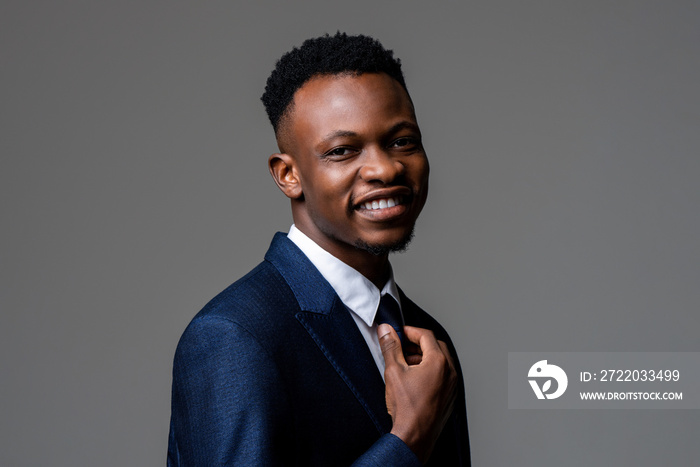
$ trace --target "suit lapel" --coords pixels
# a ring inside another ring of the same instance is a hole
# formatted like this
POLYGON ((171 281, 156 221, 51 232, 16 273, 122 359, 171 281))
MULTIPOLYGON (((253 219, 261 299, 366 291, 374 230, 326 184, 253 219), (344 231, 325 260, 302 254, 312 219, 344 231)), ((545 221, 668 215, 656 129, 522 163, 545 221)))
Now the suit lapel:
POLYGON ((355 396, 375 425, 381 435, 391 430, 391 420, 386 408, 384 383, 366 343, 349 312, 330 285, 302 252, 283 233, 277 233, 274 238, 265 258, 276 267, 292 290, 302 310, 295 315, 338 374, 355 396))
POLYGON ((402 314, 406 325, 424 328, 430 328, 429 323, 422 319, 422 315, 418 312, 419 307, 409 300, 400 288, 398 288, 399 294, 401 301, 402 314))
POLYGON ((391 428, 391 419, 387 412, 385 398, 385 388, 384 383, 364 339, 357 328, 356 324, 341 301, 337 299, 329 315, 309 312, 300 312, 296 316, 339 375, 344 381, 364 408, 381 434, 388 432, 391 428))

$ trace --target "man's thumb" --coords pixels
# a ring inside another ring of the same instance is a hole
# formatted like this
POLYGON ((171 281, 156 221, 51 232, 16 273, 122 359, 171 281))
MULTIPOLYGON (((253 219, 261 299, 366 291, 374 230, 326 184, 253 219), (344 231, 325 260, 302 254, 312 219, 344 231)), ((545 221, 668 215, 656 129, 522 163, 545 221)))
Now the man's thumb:
POLYGON ((377 331, 381 350, 386 364, 399 362, 403 357, 400 340, 395 330, 389 324, 383 323, 378 326, 377 331))

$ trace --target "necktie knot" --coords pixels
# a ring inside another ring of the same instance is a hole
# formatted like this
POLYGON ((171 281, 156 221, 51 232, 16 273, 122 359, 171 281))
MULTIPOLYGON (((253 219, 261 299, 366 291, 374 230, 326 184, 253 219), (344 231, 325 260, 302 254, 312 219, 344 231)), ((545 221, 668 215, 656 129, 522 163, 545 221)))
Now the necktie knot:
POLYGON ((404 342, 403 323, 399 306, 395 299, 390 294, 386 294, 381 297, 375 318, 375 322, 377 325, 386 323, 392 326, 397 333, 401 341, 402 347, 404 346, 404 342))

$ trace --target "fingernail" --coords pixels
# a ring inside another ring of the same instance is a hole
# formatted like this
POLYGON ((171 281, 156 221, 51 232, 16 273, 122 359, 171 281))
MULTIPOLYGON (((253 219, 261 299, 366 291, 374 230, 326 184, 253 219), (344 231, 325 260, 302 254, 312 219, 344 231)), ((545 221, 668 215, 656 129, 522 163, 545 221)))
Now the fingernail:
POLYGON ((391 330, 391 326, 385 323, 378 325, 378 336, 380 339, 384 337, 389 334, 391 330))

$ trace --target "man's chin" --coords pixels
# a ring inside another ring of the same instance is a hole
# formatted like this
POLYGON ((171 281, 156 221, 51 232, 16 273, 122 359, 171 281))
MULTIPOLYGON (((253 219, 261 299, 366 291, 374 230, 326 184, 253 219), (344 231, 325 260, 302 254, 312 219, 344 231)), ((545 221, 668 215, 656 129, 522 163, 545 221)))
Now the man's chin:
POLYGON ((402 238, 393 243, 381 244, 374 244, 368 243, 360 239, 356 240, 354 246, 359 249, 370 253, 376 256, 383 256, 393 252, 403 252, 407 250, 410 243, 414 236, 414 229, 412 228, 410 232, 402 238))

